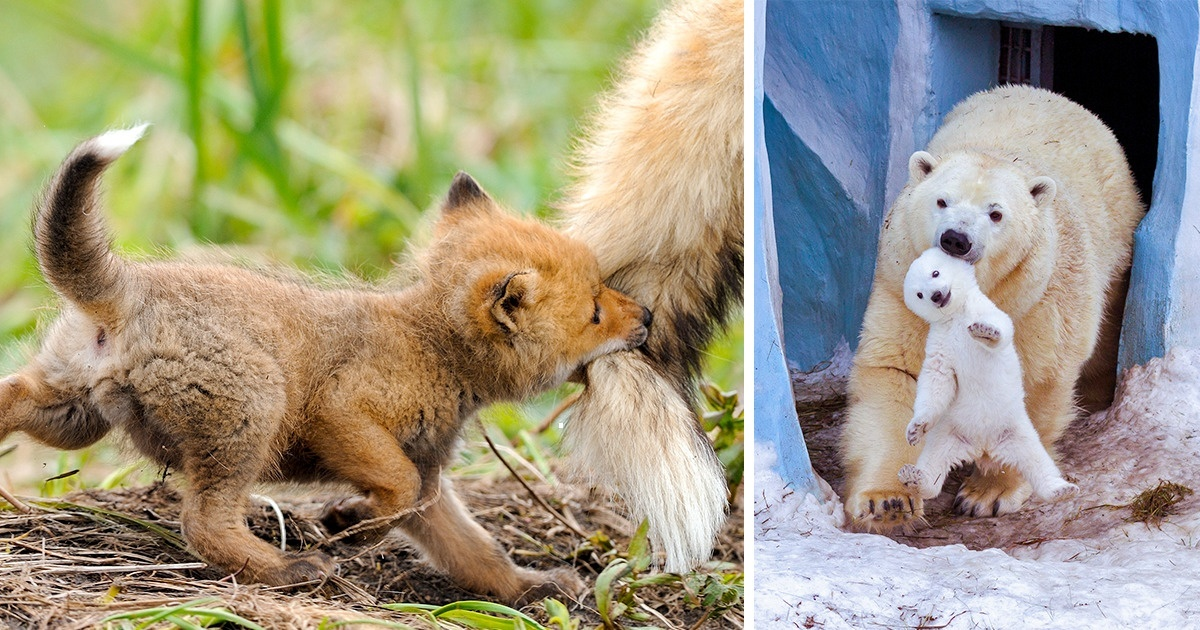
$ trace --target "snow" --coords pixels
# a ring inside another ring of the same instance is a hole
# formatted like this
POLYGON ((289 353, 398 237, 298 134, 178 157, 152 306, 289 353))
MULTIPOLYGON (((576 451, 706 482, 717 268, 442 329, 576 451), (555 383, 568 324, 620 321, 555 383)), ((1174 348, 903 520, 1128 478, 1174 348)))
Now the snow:
POLYGON ((772 469, 776 456, 770 443, 757 443, 755 462, 754 620, 759 628, 1200 628, 1200 499, 1195 494, 1178 505, 1179 511, 1157 527, 1125 520, 1130 511, 1124 507, 1133 497, 1164 479, 1200 489, 1200 350, 1174 349, 1166 356, 1127 371, 1110 410, 1077 420, 1059 445, 1061 468, 1082 487, 1079 497, 1055 504, 1028 503, 1020 513, 996 519, 949 518, 944 538, 965 542, 918 548, 904 543, 931 544, 925 539, 845 532, 842 504, 826 483, 824 501, 791 491, 772 469))

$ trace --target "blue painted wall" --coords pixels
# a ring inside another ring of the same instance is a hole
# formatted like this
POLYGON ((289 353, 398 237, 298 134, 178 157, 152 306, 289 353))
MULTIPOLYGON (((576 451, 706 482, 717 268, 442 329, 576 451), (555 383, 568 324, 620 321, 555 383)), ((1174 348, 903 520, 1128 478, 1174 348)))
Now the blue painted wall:
MULTIPOLYGON (((798 420, 785 359, 784 344, 780 331, 780 303, 781 293, 777 271, 776 241, 773 228, 771 182, 764 136, 762 68, 764 49, 762 37, 755 40, 755 77, 754 200, 754 237, 750 240, 754 258, 754 347, 754 401, 755 441, 766 441, 776 446, 775 471, 797 491, 820 495, 798 420)), ((761 3, 755 6, 756 32, 763 33, 764 7, 761 3)))
POLYGON ((1200 146, 1200 126, 1191 126, 1191 111, 1200 112, 1200 92, 1194 84, 1200 10, 1195 0, 908 0, 861 2, 759 0, 756 81, 756 166, 763 167, 756 216, 756 255, 756 438, 773 442, 780 455, 779 472, 799 487, 813 490, 812 471, 791 403, 790 383, 777 353, 804 370, 830 358, 843 338, 855 349, 872 277, 879 229, 884 213, 907 179, 907 157, 926 145, 945 113, 966 96, 990 86, 1000 42, 997 21, 1079 27, 1148 34, 1156 38, 1159 57, 1160 120, 1157 163, 1149 212, 1136 233, 1133 272, 1121 340, 1120 369, 1144 363, 1176 345, 1200 347, 1200 224, 1200 163, 1188 164, 1187 145, 1200 146))
POLYGON ((905 181, 908 155, 925 146, 944 114, 962 98, 989 86, 999 43, 995 20, 1151 34, 1159 49, 1161 126, 1151 209, 1136 235, 1133 280, 1122 334, 1121 369, 1161 356, 1174 339, 1194 340, 1199 318, 1178 288, 1179 278, 1195 276, 1195 255, 1175 250, 1180 228, 1190 211, 1184 202, 1190 168, 1186 154, 1197 45, 1197 2, 1145 0, 1038 1, 1002 0, 915 0, 839 3, 766 0, 762 122, 769 162, 782 296, 782 320, 788 360, 805 369, 829 358, 843 337, 854 348, 871 281, 879 225, 887 208, 905 181))

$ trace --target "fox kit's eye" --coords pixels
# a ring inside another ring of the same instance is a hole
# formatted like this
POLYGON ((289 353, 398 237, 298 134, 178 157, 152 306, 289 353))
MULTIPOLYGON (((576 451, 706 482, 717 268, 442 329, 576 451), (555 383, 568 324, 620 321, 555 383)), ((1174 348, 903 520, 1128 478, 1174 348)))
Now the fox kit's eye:
POLYGON ((592 318, 592 324, 598 325, 601 320, 601 310, 600 306, 598 302, 596 302, 594 312, 592 318))
POLYGON ((921 292, 917 292, 916 295, 918 299, 923 299, 923 295, 921 292))
POLYGON ((938 198, 936 202, 938 208, 943 209, 945 209, 948 205, 945 199, 941 198, 938 198))
POLYGON ((1001 212, 996 210, 994 210, 989 213, 989 217, 994 223, 998 223, 1002 220, 1003 216, 1001 212))
POLYGON ((938 278, 940 274, 940 271, 938 270, 934 270, 932 273, 932 277, 934 278, 938 278))

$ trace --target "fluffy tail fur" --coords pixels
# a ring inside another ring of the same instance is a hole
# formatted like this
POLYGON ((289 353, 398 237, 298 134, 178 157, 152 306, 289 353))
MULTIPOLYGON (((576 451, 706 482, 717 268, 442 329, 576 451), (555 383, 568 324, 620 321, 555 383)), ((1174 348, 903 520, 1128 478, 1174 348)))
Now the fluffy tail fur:
POLYGON ((694 413, 694 378, 699 369, 701 352, 741 296, 743 247, 743 5, 741 0, 683 0, 661 13, 648 38, 626 63, 622 78, 601 107, 579 156, 579 179, 563 207, 569 233, 589 244, 597 253, 607 284, 634 297, 655 313, 649 340, 640 351, 609 355, 590 364, 586 387, 567 428, 567 441, 582 472, 622 496, 636 519, 649 517, 651 538, 667 555, 667 570, 683 571, 707 559, 725 516, 727 490, 722 469, 694 413))
POLYGON ((97 190, 100 178, 106 168, 142 137, 148 125, 144 124, 130 129, 110 131, 82 143, 64 161, 48 186, 38 206, 34 223, 35 248, 41 269, 48 282, 67 299, 89 314, 101 319, 107 319, 109 306, 121 296, 125 269, 124 262, 112 253, 98 204, 97 190))

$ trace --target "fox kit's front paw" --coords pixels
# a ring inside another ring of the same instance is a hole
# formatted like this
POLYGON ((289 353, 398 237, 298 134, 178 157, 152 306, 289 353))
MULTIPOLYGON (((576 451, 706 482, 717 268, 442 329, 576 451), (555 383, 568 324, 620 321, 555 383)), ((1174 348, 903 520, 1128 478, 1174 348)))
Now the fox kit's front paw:
POLYGON ((584 583, 574 571, 566 567, 543 571, 523 570, 525 585, 523 592, 516 598, 515 603, 520 606, 539 601, 548 597, 565 597, 569 599, 578 599, 583 593, 586 587, 584 583))
MULTIPOLYGON (((325 505, 319 520, 330 534, 337 534, 363 521, 377 516, 372 506, 363 497, 354 497, 331 501, 325 505)), ((382 523, 377 527, 371 527, 355 533, 350 536, 351 542, 362 544, 377 542, 391 529, 389 525, 382 523)))
POLYGON ((976 322, 968 325, 968 331, 972 337, 992 347, 997 346, 1001 340, 1001 334, 999 330, 992 325, 981 322, 976 322))
POLYGON ((915 418, 907 425, 906 434, 906 438, 909 445, 914 446, 918 444, 924 437, 928 431, 928 422, 915 418))

